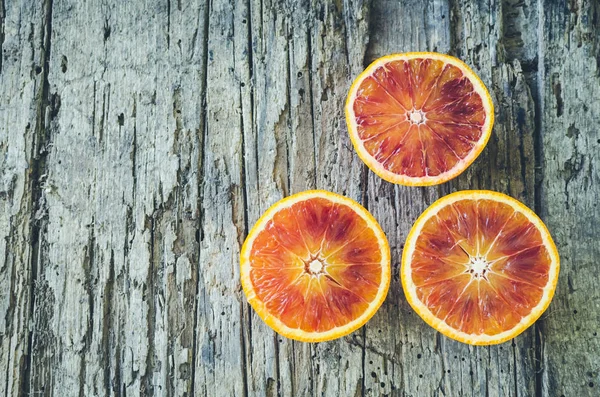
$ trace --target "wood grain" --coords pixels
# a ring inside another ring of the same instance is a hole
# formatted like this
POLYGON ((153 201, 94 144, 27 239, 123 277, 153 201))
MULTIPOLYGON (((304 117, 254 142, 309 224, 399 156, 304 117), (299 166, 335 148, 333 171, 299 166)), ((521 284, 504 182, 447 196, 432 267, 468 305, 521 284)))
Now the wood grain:
POLYGON ((367 396, 594 396, 600 384, 598 265, 600 231, 598 134, 600 7, 593 1, 506 0, 487 2, 467 0, 343 0, 332 2, 289 0, 84 2, 73 0, 2 0, 0 12, 0 395, 42 395, 367 396), (415 218, 438 197, 462 189, 491 189, 513 195, 538 212, 554 235, 563 261, 557 294, 547 313, 531 328, 512 341, 494 347, 471 347, 443 337, 426 325, 405 302, 398 271, 404 240, 415 218), (282 338, 269 329, 247 304, 239 283, 238 252, 249 229, 272 203, 292 193, 315 188, 330 190, 357 199, 378 218, 391 244, 394 276, 387 300, 367 326, 337 341, 308 345, 282 338), (351 81, 374 59, 387 53, 426 50, 453 54, 468 63, 489 87, 496 109, 495 133, 479 159, 461 177, 435 188, 410 188, 388 184, 369 171, 356 156, 348 137, 342 108, 351 81))
POLYGON ((562 261, 561 274, 554 302, 539 323, 540 355, 543 370, 540 385, 542 393, 561 396, 580 395, 598 395, 600 384, 600 341, 598 337, 600 320, 598 259, 600 255, 600 198, 599 115, 596 109, 600 92, 600 19, 600 7, 597 2, 574 2, 562 8, 551 2, 545 2, 539 16, 543 24, 540 68, 539 69, 541 109, 540 126, 540 142, 542 178, 539 189, 539 205, 541 214, 554 236, 562 261))
POLYGON ((41 254, 39 237, 45 209, 40 196, 45 179, 44 162, 49 149, 46 139, 47 115, 51 113, 47 99, 48 87, 47 82, 50 35, 48 4, 33 1, 17 4, 0 3, 1 20, 0 37, 0 259, 0 395, 18 395, 24 385, 28 384, 31 365, 29 358, 32 342, 31 322, 35 298, 34 289, 41 254))

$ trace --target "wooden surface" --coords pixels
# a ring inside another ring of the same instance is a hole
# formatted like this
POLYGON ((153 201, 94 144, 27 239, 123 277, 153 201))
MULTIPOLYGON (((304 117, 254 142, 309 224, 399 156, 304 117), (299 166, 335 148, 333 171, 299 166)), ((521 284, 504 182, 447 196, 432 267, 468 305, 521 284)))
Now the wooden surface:
POLYGON ((600 5, 594 0, 553 1, 549 0, 433 0, 245 1, 161 0, 155 1, 1 0, 0 11, 0 396, 40 395, 361 396, 600 396, 600 148, 600 5), (440 336, 417 317, 406 303, 399 280, 399 258, 407 232, 419 213, 440 195, 467 188, 486 188, 508 193, 535 209, 551 230, 561 255, 562 265, 556 297, 543 318, 514 341, 491 347, 471 347, 440 336), (337 341, 312 345, 290 341, 274 334, 250 309, 239 286, 238 252, 248 230, 269 205, 287 195, 310 188, 328 189, 359 200, 377 217, 391 242, 394 277, 386 303, 365 327, 337 341), (428 50, 454 54, 469 63, 489 87, 497 109, 494 133, 485 151, 467 172, 447 184, 429 189, 389 185, 367 170, 352 150, 343 118, 343 102, 352 79, 373 59, 387 53, 428 50))

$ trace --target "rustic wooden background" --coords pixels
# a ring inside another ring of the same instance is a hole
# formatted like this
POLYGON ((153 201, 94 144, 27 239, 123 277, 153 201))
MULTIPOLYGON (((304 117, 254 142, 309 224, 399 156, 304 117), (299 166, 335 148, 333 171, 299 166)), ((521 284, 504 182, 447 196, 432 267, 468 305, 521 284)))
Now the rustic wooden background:
POLYGON ((41 395, 360 396, 600 396, 600 132, 600 6, 597 1, 505 0, 364 0, 308 1, 146 0, 0 0, 0 396, 41 395), (415 315, 405 301, 399 280, 398 263, 406 234, 419 213, 440 195, 466 188, 486 188, 508 193, 534 208, 551 229, 563 261, 556 297, 544 317, 514 341, 491 347, 471 347, 440 336, 415 315), (328 189, 361 201, 379 220, 392 245, 394 277, 388 298, 375 317, 360 331, 336 341, 311 345, 278 338, 250 309, 239 286, 238 253, 247 231, 270 204, 287 195, 310 188, 328 189), (461 177, 436 188, 410 188, 388 184, 367 170, 352 150, 343 116, 343 103, 351 81, 373 59, 387 53, 425 50, 454 54, 469 63, 489 87, 497 109, 494 133, 482 156, 461 177))

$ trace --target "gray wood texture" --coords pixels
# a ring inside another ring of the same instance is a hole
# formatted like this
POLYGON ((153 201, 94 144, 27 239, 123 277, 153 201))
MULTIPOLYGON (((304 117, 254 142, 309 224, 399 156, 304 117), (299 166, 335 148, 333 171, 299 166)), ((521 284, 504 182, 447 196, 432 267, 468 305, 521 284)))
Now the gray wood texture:
POLYGON ((598 396, 600 384, 600 205, 600 4, 593 0, 552 1, 548 0, 378 0, 300 1, 160 0, 156 1, 0 0, 0 395, 171 396, 598 396), (549 309, 535 325, 514 340, 498 346, 473 347, 442 337, 415 315, 404 299, 398 272, 403 242, 414 219, 435 199, 450 192, 470 188, 498 189, 523 201, 543 217, 554 237, 563 260, 557 293, 549 309), (238 253, 247 232, 265 209, 282 197, 311 188, 327 189, 360 200, 379 220, 392 245, 393 279, 386 302, 367 326, 340 340, 318 344, 297 343, 274 334, 250 309, 239 286, 238 253), (351 148, 342 109, 350 83, 371 60, 388 53, 425 50, 454 54, 472 66, 490 89, 497 110, 493 137, 479 159, 460 177, 436 188, 410 188, 388 184, 367 170, 351 148))

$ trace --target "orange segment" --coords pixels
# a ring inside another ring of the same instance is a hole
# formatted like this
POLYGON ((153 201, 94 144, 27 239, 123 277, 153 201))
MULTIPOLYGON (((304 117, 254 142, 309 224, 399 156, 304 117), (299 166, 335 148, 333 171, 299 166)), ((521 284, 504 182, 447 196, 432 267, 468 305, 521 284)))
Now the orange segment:
POLYGON ((329 257, 342 249, 352 249, 365 244, 365 240, 372 236, 367 229, 368 226, 364 219, 357 215, 355 210, 345 205, 336 205, 333 210, 327 224, 325 225, 326 229, 324 237, 321 243, 321 256, 329 261, 329 257))
MULTIPOLYGON (((390 94, 404 110, 411 109, 414 105, 411 71, 409 65, 405 62, 390 62, 387 68, 379 68, 373 71, 373 78, 377 83, 380 90, 384 90, 390 94)), ((395 106, 392 110, 396 110, 395 106)))
POLYGON ((420 300, 424 302, 432 313, 437 317, 441 319, 446 318, 454 306, 456 302, 460 297, 462 292, 467 286, 469 282, 469 277, 466 275, 462 275, 452 278, 444 279, 437 283, 427 284, 421 286, 416 290, 420 300))
POLYGON ((424 144, 420 136, 420 132, 418 126, 413 125, 409 125, 406 132, 396 137, 390 137, 388 141, 380 141, 375 138, 371 144, 373 145, 378 144, 385 149, 386 156, 381 159, 381 164, 385 170, 392 172, 400 172, 409 175, 419 175, 425 164, 426 159, 424 155, 424 144))
POLYGON ((478 222, 479 228, 479 246, 481 251, 489 254, 491 246, 502 231, 507 222, 516 214, 512 207, 507 206, 500 202, 489 200, 479 200, 479 206, 483 209, 479 214, 478 222))
POLYGON ((426 322, 447 336, 469 344, 495 344, 513 338, 527 328, 540 316, 550 303, 558 279, 559 258, 553 241, 541 220, 530 210, 518 201, 500 193, 485 191, 463 191, 446 196, 431 205, 417 220, 408 236, 402 258, 402 282, 408 302, 426 322))
POLYGON ((426 102, 423 106, 423 110, 430 111, 434 109, 439 109, 456 102, 473 92, 474 88, 469 79, 463 75, 463 73, 460 68, 449 64, 444 66, 437 82, 430 90, 430 94, 426 102))
POLYGON ((421 140, 424 147, 430 149, 425 157, 426 165, 429 176, 436 176, 455 166, 461 159, 464 150, 456 145, 457 140, 450 137, 445 137, 433 128, 425 124, 419 126, 421 140))
POLYGON ((373 265, 358 264, 349 266, 345 265, 331 265, 327 267, 327 272, 330 277, 327 278, 329 282, 332 282, 341 288, 352 292, 366 302, 372 301, 376 297, 381 281, 381 268, 377 264, 373 265))
POLYGON ((275 316, 279 318, 281 322, 292 328, 301 328, 303 317, 297 316, 297 312, 303 308, 305 301, 305 296, 307 279, 303 277, 299 277, 294 283, 289 284, 289 288, 281 288, 279 293, 273 293, 268 296, 263 293, 259 299, 266 302, 266 309, 275 316))
POLYGON ((406 61, 396 61, 406 63, 409 65, 409 73, 412 89, 413 107, 417 109, 423 109, 425 102, 430 96, 434 88, 438 86, 438 82, 444 69, 448 66, 442 61, 426 57, 422 57, 418 58, 413 58, 406 61))
POLYGON ((542 244, 542 237, 535 225, 527 221, 526 217, 522 214, 517 213, 509 219, 489 249, 488 256, 491 260, 515 254, 522 251, 542 244))
POLYGON ((326 230, 330 223, 330 219, 335 217, 334 211, 337 205, 325 199, 315 198, 304 202, 304 205, 290 207, 304 242, 312 255, 318 253, 321 249, 321 245, 323 241, 326 230))
POLYGON ((542 244, 519 252, 496 261, 491 267, 495 272, 508 278, 529 283, 542 288, 547 284, 551 263, 551 258, 546 248, 542 244))
POLYGON ((330 309, 327 301, 322 292, 320 284, 320 280, 312 277, 305 277, 305 301, 302 309, 297 311, 296 315, 303 320, 300 329, 305 332, 312 333, 321 333, 329 331, 335 328, 337 323, 343 323, 342 318, 336 318, 330 309))
POLYGON ((257 248, 251 260, 253 268, 271 268, 275 269, 290 268, 302 268, 304 264, 301 258, 293 251, 285 247, 272 235, 271 230, 264 230, 266 231, 259 236, 257 236, 257 248))
POLYGON ((493 103, 485 86, 470 68, 458 59, 446 55, 434 53, 405 53, 386 56, 375 61, 355 80, 350 90, 346 104, 346 119, 350 136, 358 155, 376 174, 390 182, 408 185, 422 186, 442 183, 460 174, 471 164, 483 149, 491 133, 493 122, 493 103))
POLYGON ((378 242, 377 237, 371 230, 363 229, 362 233, 345 241, 340 241, 335 248, 330 245, 324 244, 328 246, 327 251, 324 251, 325 257, 325 261, 332 266, 341 265, 345 266, 357 264, 379 263, 382 259, 382 253, 378 250, 374 250, 373 247, 377 247, 378 242))
POLYGON ((397 148, 403 145, 411 127, 410 122, 404 121, 398 124, 394 124, 390 129, 383 129, 372 133, 373 135, 364 141, 365 148, 367 148, 378 161, 383 162, 393 157, 396 152, 397 148))
MULTIPOLYGON (((286 208, 274 215, 273 219, 266 225, 265 230, 266 238, 271 239, 278 244, 284 249, 300 258, 306 258, 310 256, 310 251, 299 228, 294 212, 291 208, 286 208)), ((256 249, 258 253, 264 247, 257 245, 256 249)), ((266 244, 272 244, 270 242, 266 244)))
POLYGON ((483 334, 492 335, 497 335, 502 333, 506 330, 514 329, 518 324, 522 318, 500 294, 490 285, 484 284, 480 284, 479 297, 479 309, 481 313, 483 324, 483 334))
POLYGON ((448 149, 439 153, 440 157, 444 155, 452 159, 452 161, 465 159, 473 149, 477 142, 481 136, 481 129, 476 126, 464 124, 454 124, 446 122, 441 122, 430 119, 426 125, 431 131, 431 133, 437 135, 444 143, 448 149))
POLYGON ((380 227, 375 220, 366 210, 353 200, 326 191, 308 191, 286 198, 273 205, 261 218, 249 233, 241 252, 240 264, 242 285, 249 302, 264 321, 280 334, 297 340, 314 342, 333 339, 348 334, 361 326, 374 314, 385 298, 390 280, 390 256, 388 243, 380 227))
POLYGON ((379 138, 373 142, 378 142, 384 138, 383 134, 387 133, 387 136, 403 135, 407 131, 410 124, 407 120, 405 115, 397 115, 393 117, 380 115, 357 116, 357 126, 359 135, 365 142, 377 137, 379 138))
MULTIPOLYGON (((463 97, 455 101, 430 110, 426 112, 428 119, 433 121, 444 122, 448 125, 456 124, 460 125, 477 126, 483 126, 487 117, 481 97, 473 91, 471 91, 463 97)), ((463 131, 459 129, 457 131, 463 131)))
POLYGON ((418 287, 428 286, 456 278, 458 279, 452 281, 456 282, 460 281, 458 277, 464 274, 464 266, 436 257, 425 257, 415 255, 413 274, 413 282, 418 287))
POLYGON ((399 109, 403 109, 402 105, 396 100, 390 91, 383 86, 373 77, 367 77, 360 88, 360 95, 357 99, 354 108, 357 116, 371 116, 378 115, 388 117, 401 115, 398 111, 399 109))
POLYGON ((542 288, 533 285, 528 282, 521 282, 510 278, 502 277, 492 272, 488 276, 489 283, 493 286, 497 294, 510 305, 511 309, 517 313, 522 317, 528 316, 532 308, 536 306, 541 301, 543 294, 542 288))
MULTIPOLYGON (((437 260, 449 261, 453 263, 463 264, 467 262, 469 258, 467 250, 464 247, 464 240, 453 231, 451 219, 435 217, 425 225, 421 231, 423 238, 416 242, 415 259, 415 264, 419 263, 419 259, 424 260, 431 258, 437 260)), ((453 215, 454 211, 450 208, 445 208, 443 215, 453 215)))
POLYGON ((461 292, 458 297, 453 303, 453 306, 444 318, 444 322, 454 329, 458 329, 467 334, 474 334, 478 335, 482 333, 483 329, 483 320, 481 312, 479 309, 479 287, 478 283, 469 282, 461 292))
POLYGON ((325 296, 330 309, 335 317, 340 327, 345 325, 360 317, 369 308, 369 303, 361 297, 360 292, 355 293, 351 290, 341 286, 331 279, 326 278, 320 283, 324 296, 325 296))

